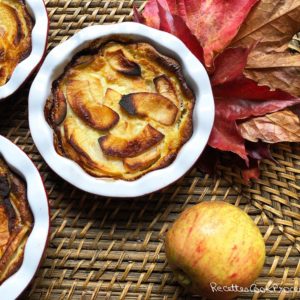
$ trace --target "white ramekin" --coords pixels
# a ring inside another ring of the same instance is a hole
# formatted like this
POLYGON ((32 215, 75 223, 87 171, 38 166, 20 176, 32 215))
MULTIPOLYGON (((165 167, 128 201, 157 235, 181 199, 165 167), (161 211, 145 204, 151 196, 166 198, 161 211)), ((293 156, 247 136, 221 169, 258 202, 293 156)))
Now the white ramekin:
POLYGON ((214 103, 209 78, 203 66, 199 61, 178 38, 170 34, 136 23, 127 22, 110 25, 98 25, 85 28, 55 48, 48 54, 31 87, 29 97, 29 121, 32 137, 39 151, 49 166, 61 177, 75 186, 85 191, 99 195, 113 197, 135 197, 147 194, 161 189, 174 182, 181 177, 192 167, 199 157, 207 143, 212 127, 214 119, 214 103), (53 131, 47 123, 44 116, 44 108, 46 100, 51 92, 52 82, 61 75, 65 67, 76 53, 85 48, 92 41, 98 38, 110 36, 111 35, 126 36, 139 41, 147 41, 156 47, 160 52, 174 58, 180 62, 187 82, 194 92, 196 99, 193 117, 193 123, 194 131, 192 136, 179 152, 175 161, 168 167, 150 172, 138 179, 133 181, 116 180, 97 178, 90 176, 76 162, 56 154, 53 143, 53 131))
POLYGON ((11 300, 16 299, 28 285, 31 281, 38 268, 44 252, 47 243, 49 230, 49 208, 46 194, 42 180, 38 171, 27 155, 14 144, 10 141, 2 136, 0 136, 0 153, 13 171, 20 175, 26 182, 27 190, 27 198, 34 217, 34 225, 26 244, 23 261, 18 271, 5 280, 0 286, 0 299, 11 300))
POLYGON ((15 69, 11 77, 8 82, 4 85, 0 87, 0 101, 6 98, 11 95, 18 90, 32 73, 41 61, 45 53, 47 42, 48 30, 49 24, 47 11, 43 0, 25 0, 26 7, 34 20, 34 26, 32 32, 32 47, 31 52, 28 57, 20 62, 15 69))

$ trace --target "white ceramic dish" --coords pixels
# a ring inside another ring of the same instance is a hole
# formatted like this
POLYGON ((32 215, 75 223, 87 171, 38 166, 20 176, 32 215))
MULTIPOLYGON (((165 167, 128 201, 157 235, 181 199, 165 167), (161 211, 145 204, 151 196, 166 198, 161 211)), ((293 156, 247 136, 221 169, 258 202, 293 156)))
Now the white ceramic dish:
POLYGON ((44 55, 47 43, 48 29, 48 16, 45 5, 43 0, 25 0, 25 3, 29 12, 34 20, 34 26, 32 32, 32 47, 30 55, 25 59, 20 62, 15 69, 11 77, 8 82, 4 85, 0 87, 0 101, 6 98, 11 95, 21 87, 22 85, 35 69, 41 61, 44 55))
POLYGON ((21 266, 16 273, 15 273, 0 285, 0 299, 10 300, 15 299, 20 295, 30 282, 36 272, 42 258, 48 238, 49 228, 49 208, 46 194, 43 183, 38 171, 27 155, 11 142, 0 135, 0 153, 11 168, 26 181, 27 189, 27 198, 34 217, 34 225, 26 244, 23 262, 21 266))
POLYGON ((180 178, 194 165, 202 152, 208 140, 212 128, 214 117, 214 103, 209 78, 203 66, 181 41, 172 35, 137 23, 122 23, 111 25, 98 25, 85 28, 66 41, 52 50, 46 58, 31 87, 29 97, 29 120, 32 137, 39 151, 50 167, 60 176, 75 186, 85 191, 99 195, 113 197, 135 197, 147 194, 163 188, 180 178), (111 35, 124 35, 140 41, 146 41, 152 44, 162 53, 177 59, 181 64, 185 78, 195 94, 196 98, 193 119, 194 132, 191 138, 182 148, 178 154, 176 159, 172 164, 165 168, 151 172, 134 181, 112 180, 97 178, 90 176, 77 164, 71 160, 57 154, 53 145, 53 133, 44 116, 44 105, 51 92, 52 82, 61 75, 65 67, 76 53, 85 48, 92 40, 111 35))

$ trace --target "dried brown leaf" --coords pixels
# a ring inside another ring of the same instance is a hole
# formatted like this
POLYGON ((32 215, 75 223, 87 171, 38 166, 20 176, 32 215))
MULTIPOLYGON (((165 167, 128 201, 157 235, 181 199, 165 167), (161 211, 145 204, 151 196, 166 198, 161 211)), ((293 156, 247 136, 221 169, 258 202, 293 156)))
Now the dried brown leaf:
POLYGON ((300 67, 274 67, 276 68, 252 69, 248 69, 244 72, 246 76, 252 79, 257 82, 261 85, 266 85, 273 89, 278 88, 287 92, 295 96, 300 97, 300 67))
POLYGON ((266 85, 273 89, 279 88, 295 96, 300 97, 300 54, 292 54, 288 51, 281 53, 275 53, 267 55, 261 55, 260 58, 249 57, 248 62, 247 69, 243 72, 247 77, 253 79, 261 85, 266 85))
POLYGON ((294 34, 300 31, 300 0, 291 0, 287 1, 277 0, 261 0, 253 9, 233 42, 234 46, 243 46, 257 43, 255 49, 250 53, 245 73, 246 76, 256 81, 261 85, 266 85, 273 89, 281 89, 290 93, 296 96, 300 96, 300 55, 291 55, 288 49, 288 45, 294 34))
POLYGON ((287 142, 300 142, 300 121, 299 117, 290 110, 287 109, 285 110, 266 115, 262 117, 253 118, 239 125, 238 127, 243 138, 250 141, 255 142, 259 140, 268 143, 274 143, 286 141, 287 142))
POLYGON ((295 33, 299 32, 300 24, 300 0, 289 0, 285 1, 281 0, 260 0, 258 4, 253 9, 241 28, 233 43, 240 46, 247 46, 254 42, 258 42, 258 45, 253 53, 261 52, 268 53, 272 52, 279 47, 290 41, 295 33))
POLYGON ((248 58, 247 65, 247 69, 260 69, 273 68, 294 67, 300 67, 300 54, 293 54, 288 51, 286 51, 282 53, 275 53, 267 55, 261 55, 260 57, 254 58, 253 56, 248 58))

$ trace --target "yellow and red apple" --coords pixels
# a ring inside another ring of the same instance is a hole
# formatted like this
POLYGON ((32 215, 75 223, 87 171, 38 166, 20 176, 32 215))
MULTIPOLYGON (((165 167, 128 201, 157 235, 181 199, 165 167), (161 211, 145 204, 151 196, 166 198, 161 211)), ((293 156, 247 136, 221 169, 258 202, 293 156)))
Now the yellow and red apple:
POLYGON ((188 209, 181 214, 167 233, 165 242, 167 258, 170 266, 173 270, 178 281, 188 290, 192 293, 202 295, 212 299, 231 299, 238 295, 237 289, 248 287, 254 282, 261 272, 265 258, 265 244, 259 229, 253 221, 246 213, 236 206, 220 201, 214 201, 212 202, 203 202, 188 209))

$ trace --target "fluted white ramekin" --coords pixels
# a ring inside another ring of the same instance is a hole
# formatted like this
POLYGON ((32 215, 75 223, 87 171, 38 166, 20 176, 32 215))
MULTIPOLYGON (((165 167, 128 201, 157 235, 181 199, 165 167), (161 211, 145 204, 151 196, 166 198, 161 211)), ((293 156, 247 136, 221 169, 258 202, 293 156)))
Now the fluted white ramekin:
POLYGON ((0 87, 0 101, 6 98, 11 95, 19 89, 25 82, 28 77, 29 77, 39 64, 44 56, 47 44, 48 29, 49 25, 48 16, 46 8, 43 0, 25 0, 25 3, 28 10, 34 21, 34 26, 32 30, 32 48, 30 53, 28 57, 20 62, 15 69, 11 77, 8 82, 4 85, 0 87))
POLYGON ((12 275, 3 282, 0 286, 0 299, 13 300, 17 298, 29 284, 37 270, 43 255, 47 243, 49 230, 49 221, 50 223, 48 201, 42 180, 38 171, 32 162, 26 154, 14 144, 10 141, 2 136, 0 136, 0 154, 4 159, 13 171, 19 175, 25 180, 27 189, 27 196, 28 202, 34 217, 34 225, 26 243, 23 261, 17 272, 12 275))
POLYGON ((32 137, 39 151, 49 166, 60 176, 75 186, 85 191, 99 195, 113 197, 135 197, 147 194, 161 189, 174 182, 181 177, 192 167, 199 157, 207 143, 212 127, 214 119, 214 103, 209 79, 205 69, 199 61, 179 39, 172 35, 140 24, 127 22, 113 25, 98 25, 85 28, 55 48, 48 54, 31 87, 29 97, 29 120, 32 137), (89 43, 96 39, 110 35, 127 36, 138 41, 145 41, 155 46, 161 53, 174 58, 181 64, 185 78, 196 96, 196 100, 193 117, 193 135, 181 149, 173 163, 167 167, 150 172, 138 179, 133 181, 115 180, 92 177, 83 170, 78 164, 71 160, 61 156, 55 151, 53 143, 53 133, 44 116, 44 106, 51 92, 52 82, 61 75, 65 67, 76 53, 87 47, 89 43))

